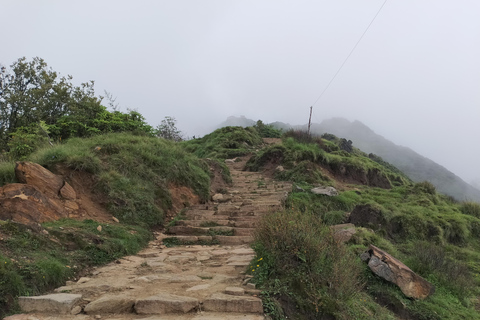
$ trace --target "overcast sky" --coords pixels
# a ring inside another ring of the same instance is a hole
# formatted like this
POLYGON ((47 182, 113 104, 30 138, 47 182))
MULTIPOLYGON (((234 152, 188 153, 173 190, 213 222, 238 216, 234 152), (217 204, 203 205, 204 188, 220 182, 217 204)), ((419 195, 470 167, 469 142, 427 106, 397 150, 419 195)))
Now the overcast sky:
MULTIPOLYGON (((2 28, 0 63, 8 66, 21 57, 42 57, 57 73, 72 75, 76 84, 94 79, 99 96, 106 90, 116 97, 122 112, 128 108, 135 109, 144 115, 149 123, 155 126, 166 116, 174 116, 178 121, 177 126, 188 135, 202 135, 231 115, 241 115, 266 122, 280 121, 296 124, 307 123, 310 105, 315 102, 344 61, 385 0, 271 1, 188 0, 150 1, 96 0, 92 1, 0 0, 2 28)), ((377 133, 398 144, 407 146, 451 170, 468 182, 480 178, 480 0, 389 0, 329 88, 314 106, 314 123, 335 116, 363 122, 377 133)))

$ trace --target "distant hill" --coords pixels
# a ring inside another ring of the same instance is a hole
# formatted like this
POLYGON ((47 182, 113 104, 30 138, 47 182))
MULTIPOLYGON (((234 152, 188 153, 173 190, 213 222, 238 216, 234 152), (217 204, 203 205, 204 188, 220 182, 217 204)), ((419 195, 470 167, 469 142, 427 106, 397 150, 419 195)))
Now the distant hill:
MULTIPOLYGON (((315 123, 311 125, 311 129, 312 133, 317 134, 330 133, 340 137, 352 140, 354 146, 367 153, 374 153, 395 166, 403 172, 411 179, 415 182, 429 181, 441 192, 451 196, 458 200, 469 200, 480 202, 480 190, 467 183, 444 167, 410 149, 410 148, 397 145, 382 136, 377 134, 367 126, 359 121, 350 122, 349 120, 342 118, 334 118, 322 121, 319 125, 315 123)), ((256 121, 242 117, 238 118, 234 117, 229 117, 224 123, 227 125, 236 125, 247 126, 256 121), (242 124, 229 124, 231 123, 244 123, 242 124)), ((292 125, 280 122, 271 123, 274 127, 286 130, 290 128, 299 129, 306 129, 308 125, 292 125)))
POLYGON ((256 124, 256 121, 249 119, 244 116, 240 116, 238 117, 234 116, 230 116, 223 122, 219 125, 218 124, 217 128, 220 128, 228 126, 238 126, 245 127, 252 126, 256 124))

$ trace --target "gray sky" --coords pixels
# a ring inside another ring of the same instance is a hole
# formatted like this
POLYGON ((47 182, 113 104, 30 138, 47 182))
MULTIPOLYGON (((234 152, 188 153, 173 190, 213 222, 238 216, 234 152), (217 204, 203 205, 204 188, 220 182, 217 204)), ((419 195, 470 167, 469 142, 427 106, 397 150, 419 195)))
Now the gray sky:
MULTIPOLYGON (((205 0, 135 1, 86 0, 78 1, 0 0, 2 28, 0 63, 8 66, 22 56, 43 58, 56 72, 73 75, 75 84, 95 79, 98 95, 105 90, 116 96, 122 111, 132 107, 143 114, 149 123, 155 126, 166 116, 175 116, 179 128, 190 136, 208 133, 212 127, 231 115, 244 115, 249 118, 300 124, 307 122, 309 109, 329 82, 383 3, 383 0, 271 1, 226 0, 210 1, 205 0)), ((407 146, 439 163, 469 182, 480 177, 478 161, 480 154, 480 0, 389 0, 333 83, 314 107, 314 122, 335 116, 361 121, 378 133, 398 144, 407 146)))

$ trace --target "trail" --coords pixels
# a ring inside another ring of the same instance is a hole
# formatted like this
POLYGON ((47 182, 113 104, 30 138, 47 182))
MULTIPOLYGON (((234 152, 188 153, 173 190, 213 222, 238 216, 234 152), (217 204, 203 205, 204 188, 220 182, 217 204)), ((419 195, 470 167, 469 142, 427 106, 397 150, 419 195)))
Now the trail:
POLYGON ((259 291, 249 281, 251 277, 244 272, 255 255, 251 245, 256 222, 264 215, 282 208, 283 200, 291 189, 291 183, 274 181, 259 173, 242 171, 247 158, 243 158, 238 162, 228 162, 233 182, 219 201, 191 207, 185 212, 185 220, 179 220, 175 226, 169 228, 167 234, 157 233, 155 240, 150 242, 147 248, 133 256, 127 256, 117 261, 96 269, 89 275, 57 289, 50 295, 20 299, 24 310, 31 313, 4 318, 10 320, 60 320, 105 319, 116 320, 139 319, 155 320, 159 319, 198 320, 214 319, 237 320, 256 320, 265 319, 259 291), (164 241, 175 241, 187 244, 170 247, 165 246, 164 241), (211 246, 204 243, 216 243, 211 246))

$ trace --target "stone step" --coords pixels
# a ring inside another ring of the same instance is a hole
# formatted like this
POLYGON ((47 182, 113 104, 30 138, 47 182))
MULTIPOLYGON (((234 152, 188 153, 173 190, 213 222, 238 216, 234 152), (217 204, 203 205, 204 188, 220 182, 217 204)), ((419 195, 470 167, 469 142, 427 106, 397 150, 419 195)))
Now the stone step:
POLYGON ((214 293, 211 297, 204 300, 203 303, 203 308, 205 311, 224 312, 233 312, 250 313, 263 314, 263 309, 262 300, 258 298, 250 296, 238 296, 230 295, 222 293, 214 293))
POLYGON ((255 229, 255 228, 233 228, 234 236, 253 236, 255 229))
POLYGON ((214 233, 229 232, 233 232, 233 228, 231 227, 225 226, 205 227, 183 226, 179 226, 173 226, 168 228, 167 234, 186 235, 207 235, 213 232, 214 233))
POLYGON ((248 244, 252 243, 254 239, 253 236, 215 236, 215 240, 216 240, 222 245, 235 245, 248 244))
POLYGON ((177 225, 182 226, 203 227, 207 223, 217 223, 219 226, 223 226, 239 228, 254 228, 256 222, 251 220, 244 221, 240 220, 234 221, 236 220, 217 220, 213 219, 209 221, 205 220, 181 220, 177 221, 177 225))
POLYGON ((214 238, 211 236, 203 236, 183 235, 173 235, 163 239, 164 243, 175 241, 175 244, 181 244, 185 245, 196 244, 209 244, 214 242, 214 238))
MULTIPOLYGON (((201 311, 199 312, 193 312, 182 314, 178 313, 166 314, 159 316, 146 316, 149 318, 145 318, 145 315, 137 315, 133 314, 123 315, 117 315, 107 318, 113 320, 182 320, 266 320, 264 315, 251 313, 250 314, 240 313, 209 312, 201 311)), ((35 314, 36 315, 28 314, 19 314, 4 318, 4 320, 59 320, 87 320, 94 319, 94 317, 83 315, 62 315, 61 318, 56 314, 43 315, 35 314)), ((101 319, 107 319, 103 317, 101 319)))
POLYGON ((76 307, 81 301, 83 295, 77 294, 57 293, 53 294, 38 296, 22 296, 18 298, 19 306, 23 312, 57 313, 58 314, 69 314, 75 306, 76 307))
POLYGON ((198 299, 190 297, 174 295, 167 293, 162 293, 146 298, 136 300, 134 308, 137 314, 143 315, 154 314, 182 313, 186 313, 194 310, 198 308, 200 303, 198 299))
POLYGON ((218 218, 216 217, 212 217, 212 220, 181 220, 177 221, 177 225, 186 226, 203 227, 210 222, 211 224, 215 223, 221 226, 233 226, 231 221, 227 219, 223 220, 216 219, 218 218))

